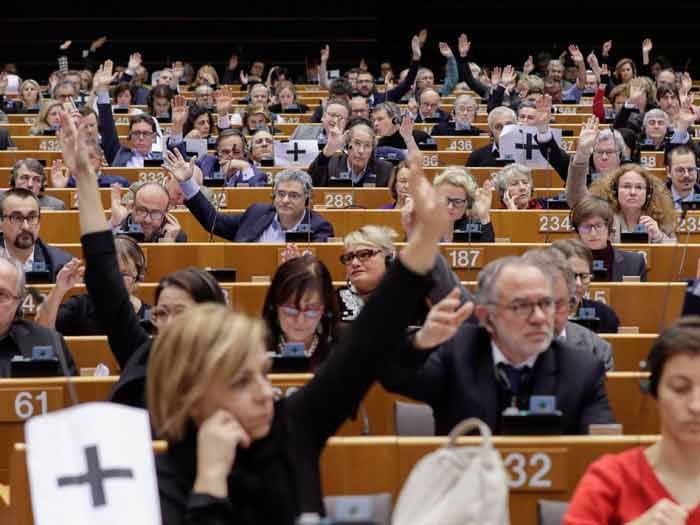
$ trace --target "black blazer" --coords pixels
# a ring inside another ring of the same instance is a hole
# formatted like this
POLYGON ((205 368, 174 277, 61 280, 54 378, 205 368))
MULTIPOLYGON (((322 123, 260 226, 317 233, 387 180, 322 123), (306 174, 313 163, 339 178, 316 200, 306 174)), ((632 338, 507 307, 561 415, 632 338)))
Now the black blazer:
MULTIPOLYGON (((187 200, 185 204, 205 230, 212 232, 216 235, 235 242, 256 242, 273 221, 276 211, 272 205, 259 203, 251 205, 243 214, 227 214, 217 213, 215 208, 200 191, 195 196, 187 200)), ((320 215, 311 210, 310 221, 312 242, 326 242, 328 238, 334 235, 332 225, 320 215)), ((306 210, 301 224, 306 224, 308 211, 306 210)))
POLYGON ((498 151, 492 151, 493 144, 491 143, 472 152, 467 160, 465 165, 468 167, 498 167, 514 162, 501 159, 498 158, 498 151))
POLYGON ((432 128, 431 132, 431 136, 477 136, 485 132, 473 126, 463 130, 456 130, 455 122, 451 120, 449 121, 441 121, 432 128))
POLYGON ((619 319, 615 311, 603 302, 583 298, 580 307, 589 308, 594 308, 596 315, 600 320, 595 330, 596 333, 617 333, 620 323, 619 319))
MULTIPOLYGON (((50 280, 51 284, 55 282, 57 274, 63 266, 73 258, 73 255, 63 250, 45 244, 41 239, 37 239, 35 244, 34 257, 34 262, 44 262, 49 272, 50 280)), ((2 233, 0 233, 0 246, 4 246, 4 237, 2 233)))
MULTIPOLYGON (((2 339, 4 348, 12 347, 17 352, 11 356, 9 352, 3 351, 0 355, 0 377, 10 377, 10 361, 14 355, 22 355, 26 357, 31 357, 33 347, 38 346, 53 346, 57 338, 65 356, 68 371, 70 375, 77 375, 78 371, 76 367, 72 356, 62 336, 51 329, 39 325, 27 320, 19 319, 14 319, 7 334, 7 338, 2 339)), ((59 375, 62 375, 62 371, 59 367, 59 375)))
MULTIPOLYGON (((309 167, 308 171, 312 178, 314 187, 323 187, 328 186, 329 179, 340 177, 341 172, 345 171, 347 164, 347 154, 338 154, 328 157, 321 151, 309 167)), ((361 186, 365 183, 373 182, 378 187, 386 187, 392 172, 393 166, 390 162, 370 157, 365 174, 357 185, 361 186)))
MULTIPOLYGON (((465 418, 478 417, 488 424, 495 433, 500 433, 501 426, 500 417, 502 410, 510 404, 507 395, 497 379, 492 355, 490 334, 484 328, 465 323, 455 336, 432 352, 413 350, 408 342, 393 364, 389 365, 381 382, 389 390, 432 405, 436 423, 436 435, 446 435, 458 423, 465 418)), ((548 350, 540 354, 533 369, 531 395, 555 395, 557 402, 557 408, 563 412, 563 434, 587 434, 589 424, 614 422, 605 387, 605 370, 602 362, 591 353, 579 351, 559 342, 554 341, 548 350)))

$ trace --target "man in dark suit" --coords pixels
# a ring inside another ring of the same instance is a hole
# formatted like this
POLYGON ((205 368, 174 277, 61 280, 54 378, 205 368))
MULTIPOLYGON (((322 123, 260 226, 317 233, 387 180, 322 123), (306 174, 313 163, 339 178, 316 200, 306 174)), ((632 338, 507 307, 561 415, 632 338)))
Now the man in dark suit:
POLYGON ((334 126, 330 129, 327 144, 308 168, 314 186, 321 187, 335 184, 339 185, 345 183, 349 186, 363 186, 368 185, 380 187, 387 187, 393 167, 391 163, 374 157, 375 133, 368 121, 358 118, 358 123, 350 127, 344 135, 339 126, 334 126), (347 136, 346 152, 341 152, 345 143, 344 136, 347 136))
POLYGON ((309 175, 303 171, 291 169, 280 172, 275 178, 272 204, 253 204, 242 214, 222 214, 205 198, 193 176, 193 162, 186 163, 180 154, 167 152, 164 166, 179 182, 186 199, 185 204, 202 226, 210 232, 231 241, 242 242, 285 242, 286 232, 304 232, 312 242, 325 242, 334 235, 332 225, 322 217, 311 210, 311 195, 313 189, 309 175))
POLYGON ((432 122, 436 122, 436 123, 449 121, 449 114, 448 114, 440 108, 441 96, 434 88, 427 88, 422 91, 420 95, 419 105, 415 123, 432 122))
POLYGON ((505 125, 516 123, 516 115, 510 108, 502 107, 497 107, 490 112, 488 116, 488 123, 489 131, 493 141, 488 145, 478 149, 471 153, 467 161, 466 166, 471 167, 489 167, 500 166, 504 164, 504 160, 499 160, 499 153, 498 148, 501 131, 505 125))
MULTIPOLYGON (((65 354, 68 371, 71 375, 77 375, 77 370, 73 359, 62 337, 53 330, 44 327, 18 317, 17 313, 24 299, 25 293, 25 275, 22 264, 7 249, 0 249, 0 377, 11 377, 13 371, 11 361, 13 357, 20 356, 31 359, 33 349, 38 346, 51 346, 55 354, 61 351, 65 354), (60 344, 60 349, 56 349, 56 344, 60 344)), ((58 375, 62 375, 61 369, 57 366, 54 371, 58 375)))
POLYGON ((45 276, 47 282, 55 282, 57 272, 73 258, 70 253, 47 245, 39 239, 40 220, 41 216, 38 198, 29 190, 22 188, 12 188, 5 192, 0 203, 0 211, 2 235, 0 237, 1 245, 8 253, 22 263, 26 271, 41 271, 45 276))
POLYGON ((554 338, 554 316, 556 305, 551 274, 548 270, 517 257, 507 257, 491 262, 479 275, 475 312, 481 326, 463 324, 453 337, 444 320, 457 306, 447 298, 433 307, 426 321, 407 347, 401 349, 396 362, 386 368, 382 382, 385 388, 430 404, 435 414, 437 434, 445 434, 464 418, 477 417, 486 422, 496 434, 503 430, 502 413, 508 407, 528 408, 530 395, 553 396, 557 409, 562 412, 562 431, 567 434, 585 434, 590 423, 610 423, 614 421, 605 389, 605 370, 602 362, 590 353, 574 349, 554 338))

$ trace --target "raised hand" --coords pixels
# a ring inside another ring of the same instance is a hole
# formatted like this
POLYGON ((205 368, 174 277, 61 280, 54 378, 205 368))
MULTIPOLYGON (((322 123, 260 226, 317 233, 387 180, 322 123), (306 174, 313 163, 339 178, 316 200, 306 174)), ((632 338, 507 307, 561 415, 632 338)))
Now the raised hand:
POLYGON ((214 94, 215 104, 217 113, 220 117, 228 115, 230 113, 234 98, 231 88, 223 88, 218 90, 214 94))
POLYGON ((247 85, 248 83, 248 75, 242 70, 241 69, 239 76, 240 80, 242 85, 247 85))
POLYGON ((598 75, 600 74, 600 65, 596 55, 594 51, 591 51, 591 52, 587 57, 586 59, 589 66, 594 73, 598 75))
POLYGON ((508 90, 515 86, 516 78, 516 74, 513 66, 509 64, 504 67, 502 71, 501 81, 505 86, 508 90))
POLYGON ((59 290, 59 291, 64 293, 71 289, 81 282, 84 275, 85 267, 80 260, 81 259, 73 258, 61 268, 57 275, 55 285, 59 290))
POLYGON ((629 96, 628 101, 631 103, 637 105, 641 109, 646 102, 646 96, 645 85, 643 80, 639 78, 635 78, 630 81, 629 86, 629 96))
POLYGON ((110 187, 111 211, 110 222, 115 227, 119 226, 126 218, 129 212, 126 207, 122 205, 121 193, 122 189, 120 183, 112 183, 110 187))
POLYGON ((327 134, 327 143, 323 150, 325 155, 329 156, 342 149, 344 142, 344 134, 336 121, 332 121, 328 127, 327 134))
POLYGON ((90 135, 87 129, 84 119, 78 128, 68 112, 60 110, 61 131, 59 138, 63 159, 71 174, 78 180, 87 177, 94 177, 93 171, 90 161, 88 151, 88 142, 90 139, 90 135))
POLYGON ((526 61, 524 62, 523 67, 523 72, 525 75, 529 75, 534 69, 534 63, 532 55, 529 55, 526 61))
POLYGON ((508 189, 506 189, 503 194, 503 201, 506 206, 507 209, 512 210, 517 210, 518 208, 514 198, 510 193, 508 189))
POLYGON ((399 129, 399 135, 405 139, 412 138, 414 126, 414 120, 410 113, 406 112, 402 117, 401 122, 399 129))
POLYGON ((418 35, 420 46, 422 48, 427 40, 428 35, 428 31, 426 28, 422 28, 424 29, 421 29, 418 35))
POLYGON ((577 45, 571 43, 568 47, 569 54, 576 65, 582 64, 584 62, 584 58, 582 53, 579 49, 577 45))
POLYGON ((438 243, 448 226, 449 219, 444 201, 437 193, 435 189, 425 176, 423 166, 423 155, 419 152, 415 152, 408 155, 407 163, 409 170, 409 192, 413 201, 413 209, 414 223, 413 234, 438 243))
POLYGON ((358 66, 361 71, 367 71, 368 67, 367 63, 364 57, 360 60, 359 66, 358 66))
POLYGON ((59 47, 60 50, 67 50, 72 44, 72 40, 67 40, 63 42, 59 47))
POLYGON ((421 45, 419 37, 417 35, 413 35, 411 42, 412 58, 415 62, 421 58, 421 45))
POLYGON ((642 45, 642 51, 646 56, 650 53, 653 48, 653 43, 651 39, 647 38, 643 40, 642 45))
POLYGON ((54 159, 52 163, 50 174, 51 183, 53 187, 60 188, 64 188, 67 186, 69 178, 68 174, 64 173, 63 166, 63 161, 59 159, 54 159))
POLYGON ((133 71, 141 65, 142 61, 142 57, 140 53, 139 52, 135 52, 130 55, 127 67, 128 70, 133 71))
POLYGON ((421 329, 416 333, 414 341, 414 347, 425 350, 434 348, 451 338, 462 324, 472 313, 474 308, 473 303, 467 302, 460 306, 461 293, 459 289, 455 287, 447 296, 437 303, 431 308, 421 329))
POLYGON ((321 49, 320 54, 320 59, 321 63, 326 64, 327 64, 330 54, 330 49, 328 44, 327 44, 321 49))
POLYGON ((106 60, 99 68, 93 77, 93 90, 96 92, 103 92, 108 91, 111 83, 115 76, 113 73, 113 62, 110 60, 106 60))
POLYGON ((685 97, 681 105, 680 110, 678 116, 678 131, 680 132, 688 130, 689 127, 693 125, 696 120, 697 116, 696 108, 694 108, 691 97, 685 97))
POLYGON ((90 51, 94 52, 103 45, 107 41, 107 37, 105 36, 101 36, 92 42, 90 46, 90 51))
POLYGON ((447 43, 443 42, 439 42, 439 48, 440 52, 444 57, 448 58, 453 56, 453 53, 450 47, 447 43))
POLYGON ((466 33, 461 33, 458 38, 458 49, 460 57, 466 57, 470 50, 471 43, 468 39, 466 33))
POLYGON ((494 189, 492 182, 487 179, 481 188, 477 188, 474 197, 474 202, 472 206, 472 213, 478 218, 482 224, 487 224, 490 220, 490 212, 492 200, 492 196, 494 189))
POLYGON ((609 77, 610 71, 609 73, 609 68, 607 63, 603 63, 601 66, 600 70, 600 74, 603 75, 608 75, 609 77))
POLYGON ((681 82, 680 91, 682 91, 684 95, 686 95, 691 92, 690 91, 692 87, 692 78, 688 72, 687 71, 682 74, 681 78, 681 82))
POLYGON ((606 57, 610 55, 609 54, 611 50, 613 45, 613 41, 612 40, 608 40, 603 43, 602 50, 602 56, 606 57))
POLYGON ((178 182, 183 182, 188 180, 193 176, 194 170, 194 157, 189 162, 185 161, 180 152, 176 147, 173 152, 169 150, 164 153, 163 166, 178 182))
POLYGON ((536 104, 535 125, 540 133, 545 133, 548 129, 551 118, 552 100, 551 95, 544 95, 537 100, 536 104))
POLYGON ((495 87, 496 86, 501 82, 501 68, 498 66, 494 66, 491 72, 491 85, 495 87))
POLYGON ((174 95, 171 105, 171 112, 174 131, 181 130, 187 120, 188 114, 188 109, 186 99, 183 95, 174 95))
POLYGON ((577 153, 587 156, 591 155, 597 138, 600 132, 598 118, 592 115, 582 126, 577 145, 577 153))

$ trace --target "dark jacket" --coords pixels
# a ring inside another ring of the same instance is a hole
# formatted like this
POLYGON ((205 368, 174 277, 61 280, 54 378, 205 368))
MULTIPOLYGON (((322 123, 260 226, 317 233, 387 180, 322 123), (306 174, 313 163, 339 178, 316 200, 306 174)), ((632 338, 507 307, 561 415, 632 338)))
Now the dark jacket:
MULTIPOLYGON (((22 319, 15 319, 10 327, 7 336, 0 340, 0 377, 10 377, 11 366, 10 362, 13 356, 18 355, 31 358, 34 346, 49 346, 54 347, 57 339, 64 353, 69 374, 74 375, 78 374, 73 358, 61 335, 50 329, 22 319)), ((59 366, 57 375, 63 375, 62 370, 59 366)))
MULTIPOLYGON (((328 157, 321 151, 308 168, 308 173, 311 175, 314 187, 323 187, 328 186, 329 179, 334 178, 342 178, 342 173, 349 177, 347 170, 347 154, 338 154, 328 157)), ((364 174, 356 186, 362 186, 367 183, 372 183, 378 187, 386 187, 390 178, 393 167, 392 163, 379 159, 377 159, 372 156, 369 160, 364 174)))
POLYGON ((444 121, 440 122, 433 127, 431 131, 431 136, 477 136, 486 132, 484 132, 478 128, 472 126, 466 129, 460 130, 456 130, 456 126, 454 120, 444 121))
POLYGON ((617 333, 620 322, 616 312, 608 305, 602 302, 583 298, 580 307, 583 308, 593 308, 599 321, 595 327, 594 331, 597 333, 617 333))
POLYGON ((95 313, 103 332, 107 335, 110 348, 122 372, 110 395, 111 401, 141 408, 145 407, 145 391, 146 367, 151 346, 151 340, 149 334, 141 325, 133 307, 119 271, 113 236, 111 231, 102 231, 81 236, 81 242, 86 263, 85 284, 95 306, 95 313))
MULTIPOLYGON (((37 239, 35 244, 34 257, 34 262, 44 262, 49 273, 50 282, 54 284, 57 274, 61 268, 73 258, 73 255, 63 250, 45 244, 41 239, 37 239)), ((0 232, 0 247, 4 246, 4 235, 0 232)))
MULTIPOLYGON (((268 174, 264 172, 257 167, 251 165, 254 175, 249 179, 243 181, 240 171, 226 180, 225 186, 229 187, 244 183, 250 186, 264 186, 268 185, 268 174)), ((219 158, 211 154, 207 154, 196 161, 197 166, 201 169, 204 178, 210 178, 212 174, 220 171, 219 158)))
MULTIPOLYGON (((450 115, 441 109, 437 109, 434 115, 436 119, 439 119, 437 123, 442 122, 446 122, 450 120, 450 115)), ((425 121, 419 110, 414 121, 417 123, 424 123, 425 121)))
MULTIPOLYGON (((390 147, 402 150, 408 149, 407 148, 406 142, 397 129, 392 135, 380 137, 377 142, 377 148, 384 147, 390 147)), ((431 142, 431 135, 422 130, 416 129, 412 133, 415 141, 418 145, 431 142)))
MULTIPOLYGON (((97 316, 95 302, 89 294, 81 294, 72 296, 63 302, 59 308, 55 324, 56 330, 65 336, 81 336, 102 335, 106 334, 97 316)), ((141 308, 136 314, 140 324, 150 333, 152 328, 149 319, 148 321, 150 306, 142 302, 141 308)))
MULTIPOLYGON (((479 224, 482 229, 480 241, 475 241, 473 242, 490 243, 495 242, 495 232, 493 228, 493 224, 490 222, 486 224, 481 224, 476 218, 470 218, 464 217, 454 222, 454 231, 465 231, 470 224, 479 224)), ((463 241, 454 241, 458 243, 463 241)))
MULTIPOLYGON (((242 242, 256 242, 263 233, 270 225, 275 217, 276 211, 272 205, 259 203, 251 206, 242 214, 228 214, 218 213, 214 207, 200 191, 193 198, 186 200, 185 204, 205 230, 231 241, 242 242)), ((332 225, 320 215, 312 211, 310 215, 311 237, 311 242, 326 242, 328 238, 334 235, 332 225)), ((305 210, 303 224, 307 223, 309 210, 305 210)))
POLYGON ((269 434, 246 449, 237 449, 233 468, 228 478, 228 498, 219 498, 191 492, 196 477, 197 433, 194 425, 189 425, 183 441, 169 443, 168 452, 157 456, 156 463, 163 523, 170 525, 218 524, 257 525, 292 525, 296 516, 303 512, 324 514, 319 467, 320 457, 327 439, 333 435, 344 421, 354 413, 369 388, 379 375, 385 356, 395 351, 416 307, 428 291, 429 279, 413 274, 398 262, 391 269, 337 349, 331 353, 319 371, 309 383, 290 396, 276 402, 274 416, 269 434))
POLYGON ((505 161, 498 158, 499 156, 498 150, 492 152, 493 142, 472 152, 469 156, 465 165, 468 167, 492 167, 501 166, 513 161, 505 161))
MULTIPOLYGON (((114 233, 128 235, 131 226, 134 222, 132 213, 129 213, 119 226, 119 230, 114 233)), ((153 235, 155 236, 151 239, 146 239, 142 242, 159 242, 164 237, 165 233, 163 226, 153 235)), ((188 240, 187 235, 184 230, 180 229, 174 241, 178 243, 185 242, 188 240)), ((163 220, 163 224, 165 224, 165 217, 163 220)))
POLYGON ((537 142, 539 150, 542 155, 554 169, 563 181, 565 182, 568 175, 569 156, 557 143, 552 134, 549 141, 545 142, 539 143, 535 134, 535 141, 537 142))
MULTIPOLYGON (((382 379, 382 385, 389 390, 430 404, 434 411, 437 435, 444 435, 465 418, 478 417, 488 424, 495 434, 501 432, 501 413, 510 403, 510 396, 498 380, 493 361, 490 336, 485 328, 464 324, 456 335, 432 352, 414 350, 408 341, 382 379)), ((605 370, 602 362, 591 353, 578 351, 555 340, 548 350, 539 355, 532 372, 530 395, 552 395, 556 397, 557 408, 563 412, 562 425, 564 434, 587 434, 589 424, 614 422, 605 387, 605 370)))

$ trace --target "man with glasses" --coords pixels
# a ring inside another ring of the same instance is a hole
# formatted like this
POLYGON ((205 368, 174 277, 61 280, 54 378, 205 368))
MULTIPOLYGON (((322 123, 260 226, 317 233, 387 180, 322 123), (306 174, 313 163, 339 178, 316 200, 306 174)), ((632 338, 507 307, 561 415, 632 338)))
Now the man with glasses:
POLYGON ((697 182, 697 160, 695 151, 691 146, 685 145, 680 145, 666 151, 665 156, 665 161, 667 177, 667 186, 671 193, 675 208, 681 210, 681 202, 692 201, 696 199, 700 199, 700 186, 697 182))
POLYGON ((246 139, 238 129, 226 129, 220 133, 217 139, 215 155, 207 154, 197 160, 195 166, 195 176, 197 180, 213 178, 223 178, 225 187, 243 186, 267 186, 268 175, 257 167, 251 164, 246 157, 246 139), (196 173, 201 171, 201 176, 196 173))
POLYGON ((504 432, 503 414, 506 409, 527 411, 531 396, 547 396, 547 401, 562 412, 561 429, 564 434, 587 434, 591 423, 610 423, 614 421, 605 390, 605 370, 602 362, 591 353, 575 349, 555 338, 555 314, 558 307, 553 276, 550 268, 520 257, 507 257, 490 262, 479 274, 475 309, 480 325, 463 324, 451 339, 444 325, 445 314, 456 310, 455 301, 448 298, 433 306, 423 325, 400 350, 396 360, 387 369, 382 381, 385 388, 432 405, 438 434, 446 434, 459 422, 468 417, 480 417, 497 435, 504 432))
MULTIPOLYGON (((0 249, 0 377, 12 377, 12 357, 27 356, 32 356, 34 348, 41 346, 51 346, 55 354, 60 351, 64 354, 69 375, 77 375, 77 370, 73 358, 62 337, 53 330, 39 325, 33 322, 19 318, 17 314, 25 295, 25 273, 23 265, 13 254, 4 249, 0 249), (55 348, 56 341, 61 345, 60 349, 55 348)), ((56 375, 62 375, 62 370, 57 366, 56 375)))
POLYGON ((312 211, 311 196, 313 189, 310 176, 301 170, 290 169, 282 171, 276 176, 273 188, 271 204, 256 203, 251 206, 242 214, 228 214, 218 213, 215 207, 207 200, 193 176, 193 165, 185 161, 178 151, 174 153, 167 152, 164 166, 179 182, 186 199, 185 204, 205 230, 231 241, 240 242, 285 242, 287 232, 300 232, 306 234, 311 242, 325 242, 334 235, 332 225, 320 215, 312 211))
POLYGON ((41 215, 39 201, 32 191, 22 188, 13 188, 6 191, 0 201, 0 216, 2 220, 2 243, 0 247, 4 248, 10 255, 22 263, 25 271, 48 272, 48 280, 53 283, 59 270, 72 259, 72 255, 60 249, 49 246, 39 239, 40 223, 41 215))
POLYGON ((143 234, 142 242, 187 242, 187 236, 174 216, 168 213, 170 202, 170 196, 166 188, 159 183, 150 182, 142 185, 135 192, 132 210, 117 228, 115 233, 131 235, 140 240, 143 234))
POLYGON ((31 158, 25 158, 17 161, 12 168, 9 184, 11 188, 22 188, 30 191, 38 198, 40 207, 46 209, 61 210, 65 209, 65 204, 63 200, 44 194, 43 192, 46 185, 46 177, 43 165, 38 160, 31 158))

